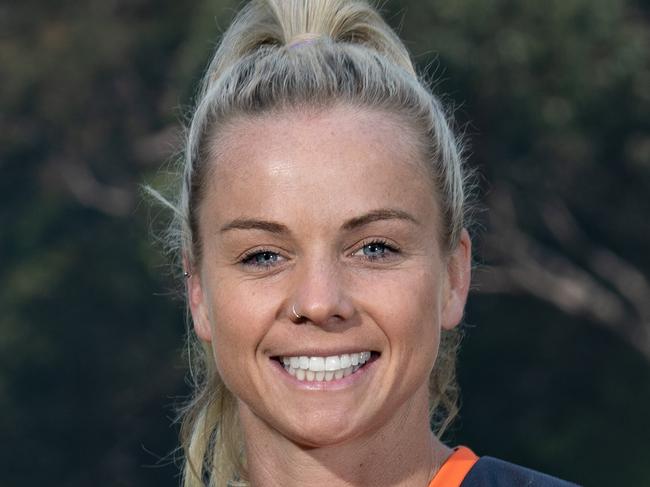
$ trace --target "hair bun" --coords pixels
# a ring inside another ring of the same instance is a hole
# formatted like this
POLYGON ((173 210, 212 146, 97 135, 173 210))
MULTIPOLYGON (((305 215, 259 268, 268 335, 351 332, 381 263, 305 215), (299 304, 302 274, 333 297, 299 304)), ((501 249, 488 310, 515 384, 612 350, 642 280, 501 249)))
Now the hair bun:
POLYGON ((209 68, 211 80, 217 80, 223 72, 239 60, 263 47, 273 46, 288 47, 298 45, 304 41, 322 38, 328 38, 335 42, 341 42, 363 46, 375 51, 415 75, 415 69, 408 52, 399 38, 378 13, 364 0, 251 0, 239 13, 225 34, 209 68))

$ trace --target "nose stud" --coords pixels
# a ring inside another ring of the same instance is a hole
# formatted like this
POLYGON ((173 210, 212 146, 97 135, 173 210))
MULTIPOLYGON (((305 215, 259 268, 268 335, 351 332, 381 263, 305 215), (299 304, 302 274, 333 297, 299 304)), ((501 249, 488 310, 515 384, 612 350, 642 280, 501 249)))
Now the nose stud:
POLYGON ((297 320, 301 320, 303 318, 302 315, 297 312, 295 308, 295 303, 293 306, 292 304, 292 309, 291 309, 293 317, 297 320))

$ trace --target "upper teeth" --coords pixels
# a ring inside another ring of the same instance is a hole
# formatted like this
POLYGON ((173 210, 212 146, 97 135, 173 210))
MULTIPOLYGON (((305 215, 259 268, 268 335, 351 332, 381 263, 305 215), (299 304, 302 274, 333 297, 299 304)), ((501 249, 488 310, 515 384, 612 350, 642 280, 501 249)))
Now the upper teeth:
POLYGON ((316 381, 339 379, 351 374, 368 361, 371 355, 369 351, 355 353, 323 357, 311 356, 283 356, 281 359, 285 369, 299 380, 316 381))
POLYGON ((364 363, 369 359, 371 354, 369 351, 355 353, 323 357, 311 356, 313 357, 303 356, 286 356, 282 357, 282 361, 285 366, 297 369, 310 370, 315 372, 326 371, 335 371, 339 369, 344 369, 350 366, 360 365, 364 363))

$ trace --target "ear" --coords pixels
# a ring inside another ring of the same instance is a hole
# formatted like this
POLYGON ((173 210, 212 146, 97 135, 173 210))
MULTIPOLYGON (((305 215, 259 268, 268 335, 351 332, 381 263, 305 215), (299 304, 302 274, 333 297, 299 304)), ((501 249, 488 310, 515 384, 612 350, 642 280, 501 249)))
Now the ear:
POLYGON ((471 278, 471 241, 467 231, 464 228, 461 233, 459 244, 452 254, 448 257, 447 266, 447 288, 445 294, 445 302, 442 317, 442 327, 447 330, 451 330, 460 323, 463 315, 471 278))
MULTIPOLYGON (((208 308, 208 304, 201 279, 201 277, 197 270, 191 272, 188 270, 189 275, 187 278, 187 299, 191 314, 195 332, 200 339, 207 342, 212 342, 212 330, 209 318, 208 308)), ((185 269, 190 269, 186 265, 185 269)))

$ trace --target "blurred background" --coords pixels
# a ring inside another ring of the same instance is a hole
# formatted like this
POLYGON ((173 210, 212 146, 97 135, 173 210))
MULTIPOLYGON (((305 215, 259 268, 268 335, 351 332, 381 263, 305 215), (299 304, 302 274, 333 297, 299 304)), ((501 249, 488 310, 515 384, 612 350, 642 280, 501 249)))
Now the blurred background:
MULTIPOLYGON (((419 65, 436 80, 435 89, 454 113, 458 129, 469 137, 469 163, 480 171, 481 230, 475 237, 478 267, 466 317, 466 337, 460 359, 463 412, 447 438, 450 444, 467 443, 478 453, 497 456, 591 486, 650 485, 650 196, 650 4, 642 0, 434 0, 386 1, 381 8, 405 39, 419 65)), ((227 26, 238 2, 211 0, 88 0, 84 2, 25 0, 0 4, 0 468, 3 486, 178 486, 177 435, 174 409, 188 392, 185 380, 183 303, 173 296, 177 283, 153 234, 164 224, 165 215, 143 199, 140 185, 168 182, 167 168, 179 145, 180 123, 192 102, 194 91, 220 31, 227 26)))

